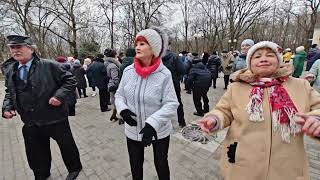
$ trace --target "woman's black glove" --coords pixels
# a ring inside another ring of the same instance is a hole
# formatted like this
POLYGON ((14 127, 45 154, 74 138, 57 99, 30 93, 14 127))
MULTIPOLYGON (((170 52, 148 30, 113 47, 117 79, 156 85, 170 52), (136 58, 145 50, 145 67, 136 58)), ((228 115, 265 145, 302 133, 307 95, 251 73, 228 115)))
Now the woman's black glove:
POLYGON ((137 126, 137 121, 132 118, 132 116, 136 117, 136 114, 135 114, 128 109, 124 109, 126 110, 122 110, 120 113, 120 114, 125 122, 129 125, 132 126, 137 126))
POLYGON ((143 134, 142 140, 142 144, 143 143, 145 147, 150 146, 152 142, 152 139, 154 136, 156 141, 157 139, 157 133, 155 129, 150 125, 147 123, 145 123, 145 127, 141 130, 139 134, 143 134))

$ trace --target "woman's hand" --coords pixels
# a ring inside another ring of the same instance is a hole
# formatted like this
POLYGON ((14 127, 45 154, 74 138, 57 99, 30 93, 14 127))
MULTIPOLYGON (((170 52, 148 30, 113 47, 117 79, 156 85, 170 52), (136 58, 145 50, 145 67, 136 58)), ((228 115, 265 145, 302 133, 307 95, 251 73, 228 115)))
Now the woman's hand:
POLYGON ((315 117, 317 116, 311 116, 299 113, 296 114, 296 120, 295 118, 296 123, 297 123, 303 126, 302 129, 303 132, 310 136, 314 136, 319 137, 320 135, 320 120, 315 117))
POLYGON ((197 120, 197 124, 202 130, 203 131, 207 133, 211 133, 213 129, 214 129, 217 124, 217 122, 216 118, 210 116, 197 120))

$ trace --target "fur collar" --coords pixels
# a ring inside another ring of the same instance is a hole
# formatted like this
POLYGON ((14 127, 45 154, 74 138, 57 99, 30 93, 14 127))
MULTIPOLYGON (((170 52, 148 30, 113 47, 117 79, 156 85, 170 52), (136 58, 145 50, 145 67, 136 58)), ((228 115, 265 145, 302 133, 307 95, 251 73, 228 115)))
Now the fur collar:
MULTIPOLYGON (((231 75, 231 79, 235 82, 242 82, 251 83, 256 81, 257 77, 257 75, 253 74, 251 71, 246 68, 244 69, 242 69, 235 72, 231 75)), ((277 70, 270 78, 278 78, 292 75, 293 71, 293 65, 288 63, 280 65, 280 66, 277 70)))

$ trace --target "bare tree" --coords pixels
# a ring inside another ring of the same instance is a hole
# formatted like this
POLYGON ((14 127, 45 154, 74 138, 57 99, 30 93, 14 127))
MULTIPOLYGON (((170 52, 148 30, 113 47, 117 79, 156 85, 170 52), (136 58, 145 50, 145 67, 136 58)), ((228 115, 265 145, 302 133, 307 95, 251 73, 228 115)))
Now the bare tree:
POLYGON ((107 19, 108 28, 110 33, 111 48, 113 49, 114 47, 114 37, 115 31, 114 33, 115 19, 115 13, 116 9, 121 5, 115 3, 120 1, 110 0, 108 1, 101 1, 99 4, 99 5, 102 9, 104 13, 104 15, 107 19))
MULTIPOLYGON (((224 7, 228 21, 229 25, 229 37, 231 40, 235 39, 239 39, 239 37, 245 33, 249 28, 257 19, 260 16, 266 12, 271 7, 269 2, 265 0, 229 0, 223 1, 219 0, 220 2, 224 7)), ((235 42, 231 41, 231 43, 233 47, 235 42)))
POLYGON ((63 26, 67 27, 67 35, 61 33, 61 29, 53 28, 47 27, 49 26, 45 26, 43 27, 49 30, 49 31, 65 41, 70 45, 70 52, 71 50, 73 56, 77 58, 78 54, 77 43, 77 32, 82 29, 88 28, 88 15, 87 11, 80 11, 80 7, 86 4, 84 0, 54 0, 52 6, 49 6, 45 8, 51 13, 55 15, 53 16, 58 19, 60 23, 59 24, 63 26))

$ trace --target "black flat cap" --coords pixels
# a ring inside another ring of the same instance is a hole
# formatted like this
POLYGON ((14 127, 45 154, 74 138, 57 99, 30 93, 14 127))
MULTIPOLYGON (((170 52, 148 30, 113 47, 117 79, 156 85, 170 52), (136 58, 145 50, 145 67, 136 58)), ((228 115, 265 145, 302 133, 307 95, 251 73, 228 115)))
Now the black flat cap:
POLYGON ((7 36, 8 41, 9 41, 7 45, 33 45, 33 43, 30 37, 26 36, 16 35, 11 35, 7 36))

